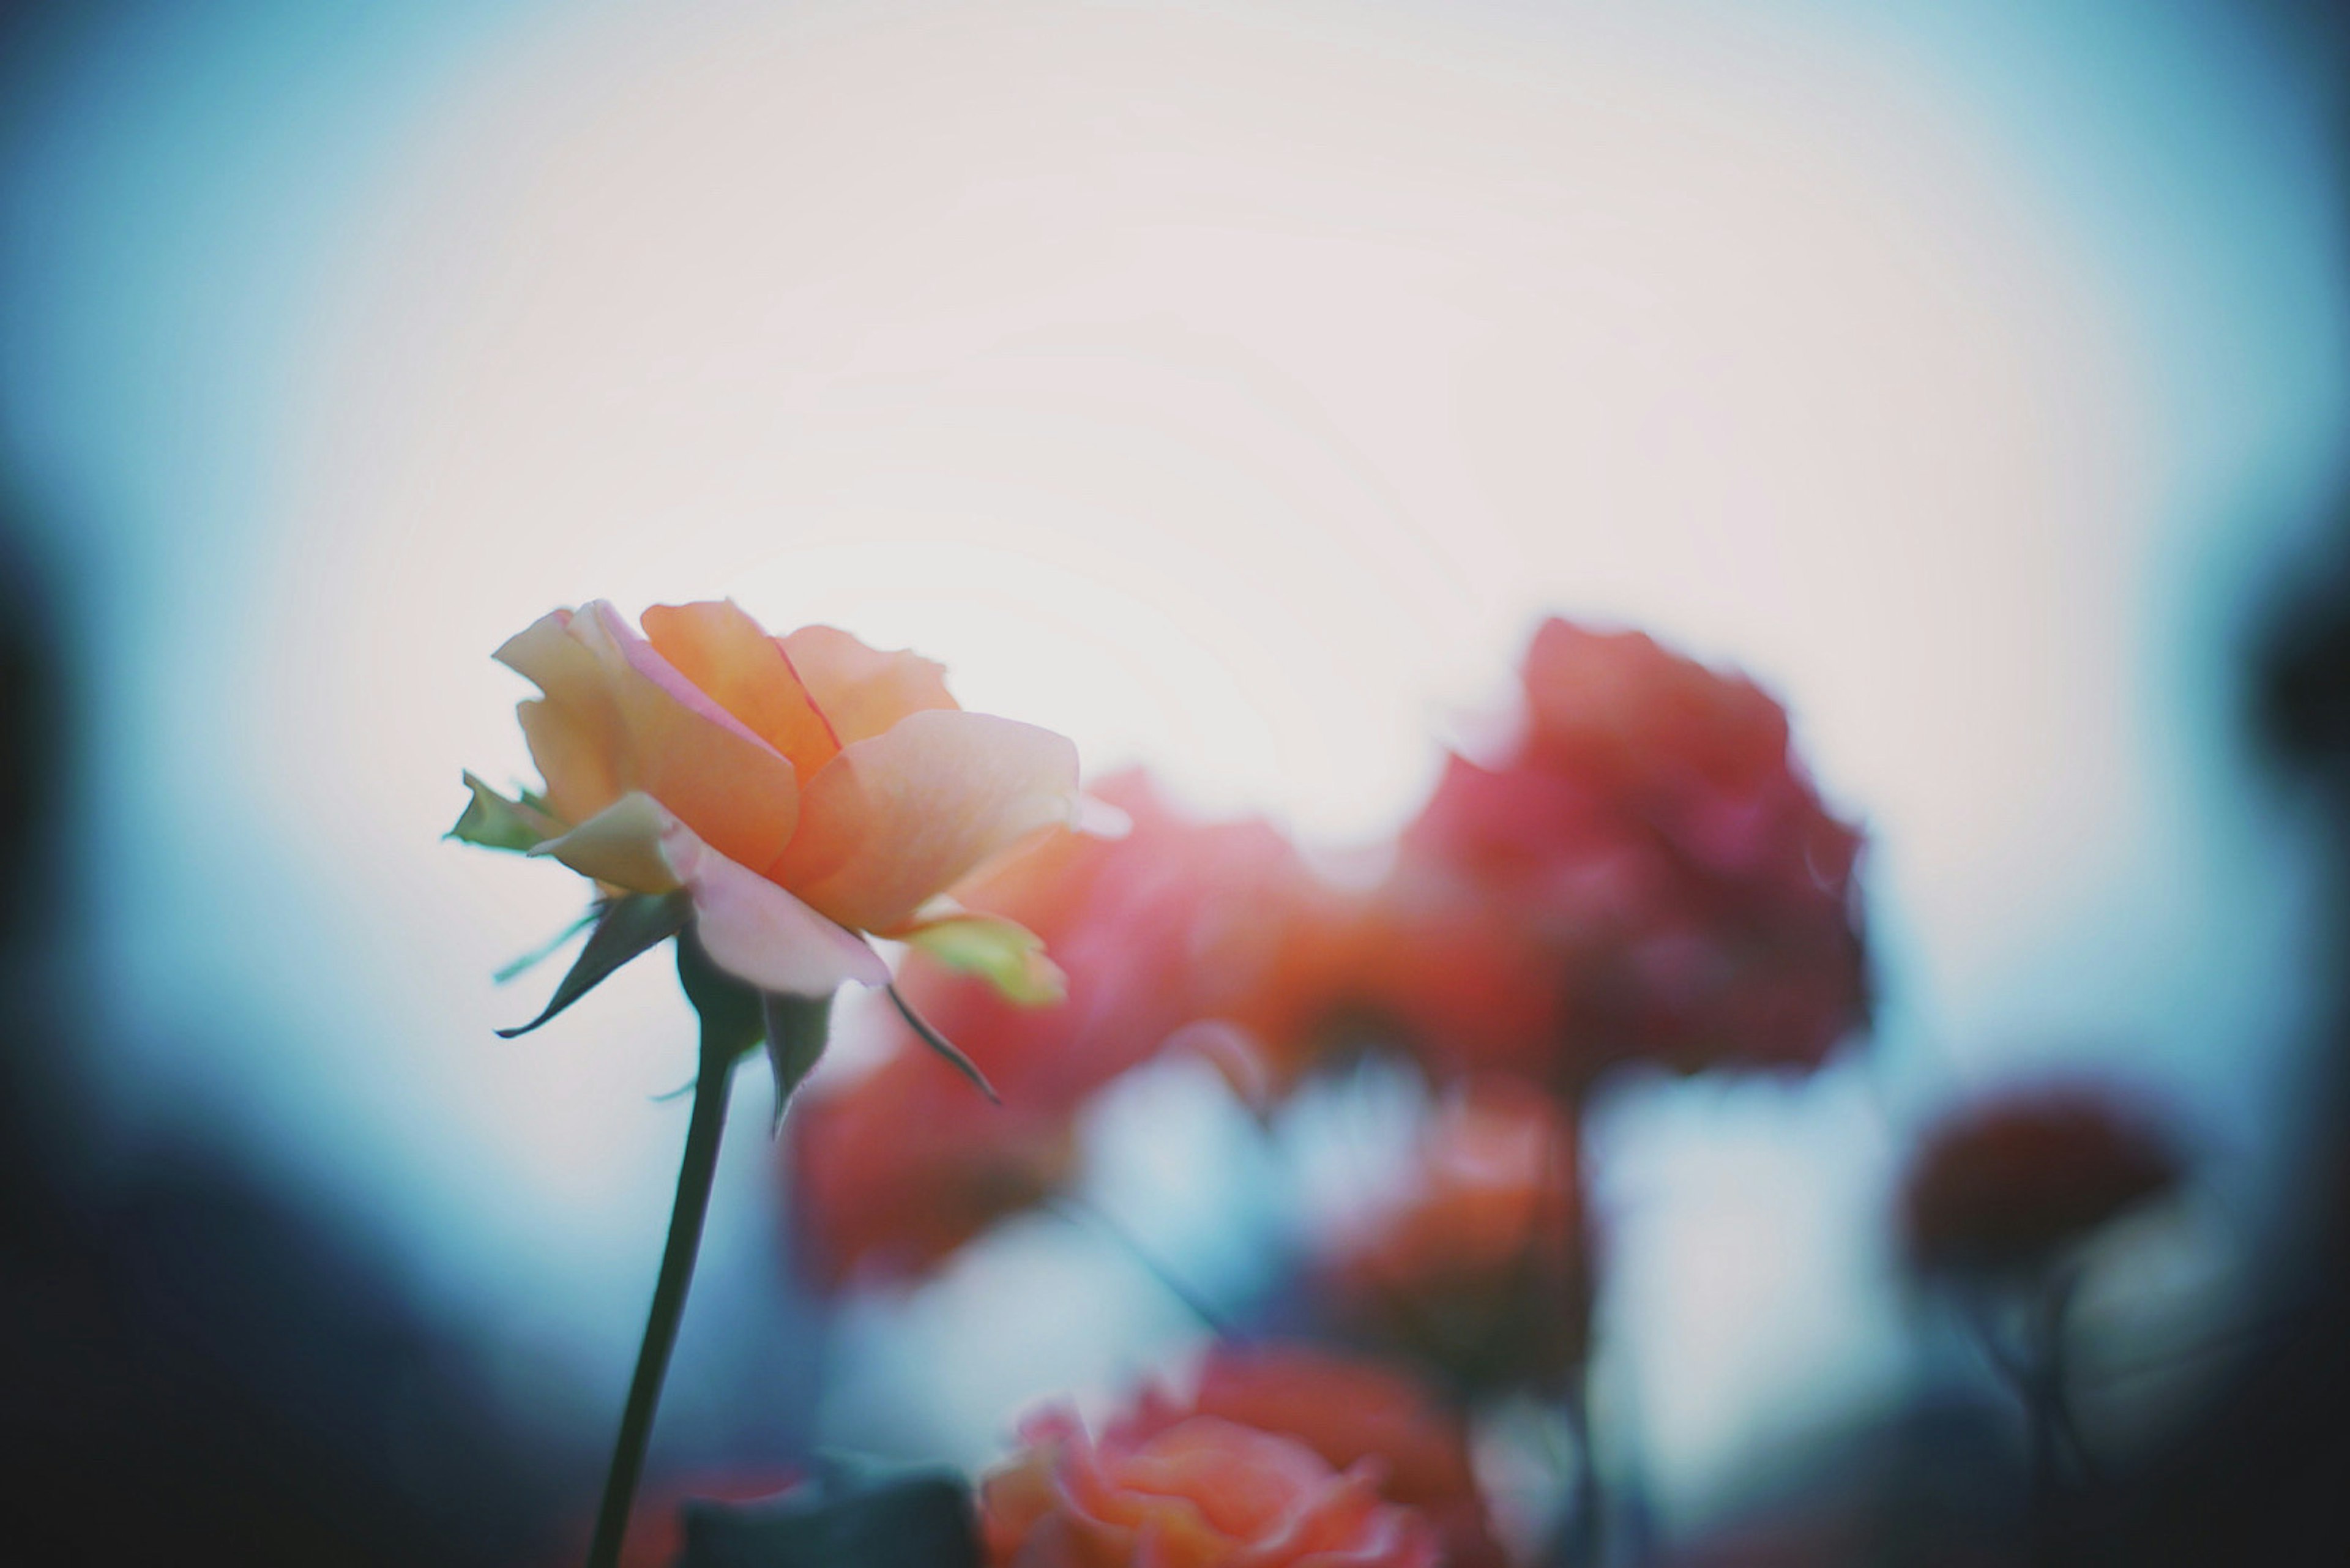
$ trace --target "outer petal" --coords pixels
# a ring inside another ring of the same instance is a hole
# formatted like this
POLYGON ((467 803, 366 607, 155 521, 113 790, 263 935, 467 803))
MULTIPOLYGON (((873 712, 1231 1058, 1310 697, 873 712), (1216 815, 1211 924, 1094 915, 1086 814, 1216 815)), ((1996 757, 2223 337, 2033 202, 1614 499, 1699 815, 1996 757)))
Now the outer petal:
POLYGON ((730 600, 649 607, 641 618, 647 640, 681 675, 792 762, 801 778, 809 777, 839 752, 841 742, 814 702, 779 643, 730 600))
POLYGON ((1038 829, 1072 821, 1076 813, 1077 759, 1070 741, 1045 730, 997 717, 952 710, 915 712, 881 735, 851 743, 806 786, 798 831, 768 875, 843 925, 886 934, 904 927, 921 905, 994 854, 1038 829))
POLYGON ((625 741, 619 739, 617 715, 608 733, 595 722, 584 721, 578 711, 546 698, 520 701, 515 711, 530 753, 546 784, 548 802, 567 821, 580 822, 604 809, 624 793, 625 741))
POLYGON ((879 955, 859 937, 814 910, 783 888, 712 850, 673 817, 661 836, 661 849, 668 865, 691 894, 702 948, 720 968, 762 990, 811 997, 829 996, 847 980, 875 987, 889 983, 889 971, 879 955))
POLYGON ((796 815, 798 784, 791 761, 692 684, 626 623, 608 602, 597 601, 573 618, 569 629, 601 665, 628 739, 626 785, 651 794, 721 854, 743 864, 765 865, 775 857, 791 837, 796 815))
POLYGON ((570 831, 531 847, 530 855, 552 857, 571 868, 601 882, 640 893, 664 893, 675 889, 681 882, 664 853, 663 836, 677 820, 649 795, 632 792, 570 831))
POLYGON ((914 712, 954 709, 959 706, 945 689, 943 666, 908 651, 883 651, 871 649, 849 633, 821 625, 803 628, 780 639, 781 647, 842 745, 880 735, 914 712))
POLYGON ((559 609, 541 618, 499 648, 494 657, 536 684, 546 697, 523 702, 516 710, 534 759, 546 783, 546 794, 559 814, 579 823, 611 804, 625 788, 627 734, 609 691, 607 674, 593 654, 572 633, 573 613, 559 609))

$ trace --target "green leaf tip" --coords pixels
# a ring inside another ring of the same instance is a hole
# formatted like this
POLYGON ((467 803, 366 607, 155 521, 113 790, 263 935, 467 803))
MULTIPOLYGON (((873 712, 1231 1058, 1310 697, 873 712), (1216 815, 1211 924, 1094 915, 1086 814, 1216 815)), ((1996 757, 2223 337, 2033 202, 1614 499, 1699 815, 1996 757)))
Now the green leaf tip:
POLYGON ((518 800, 507 799, 468 771, 462 775, 472 795, 457 821, 443 836, 481 846, 522 853, 566 831, 564 825, 547 810, 543 799, 525 790, 518 800))
POLYGON ((1045 953, 1043 940, 1018 923, 996 916, 960 911, 924 921, 902 939, 945 968, 987 981, 1006 1000, 1026 1007, 1053 1005, 1066 1000, 1066 977, 1045 953))

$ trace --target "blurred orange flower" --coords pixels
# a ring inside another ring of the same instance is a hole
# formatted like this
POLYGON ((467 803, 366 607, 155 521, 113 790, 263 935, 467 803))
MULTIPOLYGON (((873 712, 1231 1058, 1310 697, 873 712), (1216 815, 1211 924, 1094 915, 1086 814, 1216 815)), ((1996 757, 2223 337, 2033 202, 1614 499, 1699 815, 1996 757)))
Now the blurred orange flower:
POLYGON ((1148 1431, 1114 1428, 1095 1439, 1071 1410, 1054 1407, 1031 1417, 1021 1428, 1022 1452, 982 1481, 980 1525, 992 1568, 1434 1568, 1442 1561, 1440 1539, 1424 1516, 1379 1497, 1378 1461, 1365 1459, 1340 1472, 1303 1441, 1213 1417, 1195 1415, 1148 1431))
POLYGON ((1539 628, 1524 663, 1522 734, 1494 767, 1452 758, 1430 800, 1403 836, 1397 870, 1378 906, 1379 941, 1398 955, 1429 942, 1480 951, 1481 984, 1461 984, 1450 963, 1385 962, 1370 972, 1388 1011, 1406 1024, 1439 1075, 1492 1067, 1530 1075, 1572 1094, 1616 1063, 1637 1057, 1687 1073, 1721 1064, 1811 1066, 1866 1018, 1866 983, 1853 877, 1860 835, 1827 813, 1790 752, 1784 712, 1749 680, 1711 671, 1637 633, 1597 634, 1554 618, 1539 628))
POLYGON ((1339 1239, 1321 1266, 1326 1288, 1351 1326, 1418 1358, 1470 1388, 1555 1378, 1581 1360, 1588 1348, 1590 1272, 1572 1124, 1546 1096, 1522 1083, 1486 1078, 1467 1085, 1442 1106, 1423 1136, 1410 1186, 1400 1199, 1339 1239))
MULTIPOLYGON (((1071 1173, 1075 1118, 1086 1101, 1112 1079, 1156 1055, 1178 1033, 1211 1018, 1253 1040, 1306 1027, 1294 1019, 1308 992, 1288 979, 1320 958, 1304 912, 1330 901, 1276 829, 1259 820, 1201 824, 1170 809, 1144 774, 1131 771, 1100 782, 1092 793, 1129 817, 1129 831, 1115 839, 1066 831, 1047 835, 957 888, 972 918, 999 919, 1047 943, 1066 981, 1066 1002, 1050 1010, 1017 1005, 993 988, 918 951, 899 975, 900 992, 987 1075, 1003 1102, 1000 1110, 948 1124, 949 1096, 967 1092, 898 1020, 886 1023, 889 1055, 870 1077, 816 1092, 796 1112, 790 1201, 795 1232, 820 1282, 903 1280, 926 1271, 999 1219, 1040 1201, 1071 1173)), ((1264 1070, 1254 1050, 1214 1053, 1219 1064, 1245 1084, 1262 1081, 1264 1070)))
POLYGON ((495 655, 542 690, 517 710, 532 755, 546 781, 545 799, 502 804, 532 818, 542 840, 532 846, 611 888, 640 893, 690 892, 702 946, 718 967, 764 991, 822 997, 848 979, 881 984, 888 971, 858 932, 936 943, 968 957, 975 949, 1011 990, 1043 992, 1035 944, 983 929, 933 901, 994 855, 1040 829, 1074 820, 1077 763, 1068 741, 1029 724, 961 711, 945 688, 940 666, 908 653, 878 652, 837 629, 812 626, 775 639, 729 601, 648 609, 641 637, 607 601, 547 615, 505 643, 495 655))
POLYGON ((1425 1513, 1442 1539, 1447 1568, 1500 1568, 1504 1561, 1473 1473, 1466 1421, 1414 1378, 1396 1368, 1295 1345, 1246 1348, 1221 1346, 1208 1354, 1185 1391, 1170 1386, 1146 1389, 1129 1426, 1136 1432, 1158 1431, 1192 1416, 1207 1416, 1295 1438, 1342 1471, 1370 1459, 1384 1474, 1378 1490, 1388 1501, 1425 1513))
POLYGON ((1991 1274, 2030 1271, 2126 1212, 2171 1189, 2184 1173, 2181 1151, 2146 1112, 2133 1107, 2110 1090, 2078 1084, 2012 1091, 1960 1109, 1927 1134, 1911 1165, 1902 1194, 1901 1225, 1910 1258, 1923 1271, 1991 1274))

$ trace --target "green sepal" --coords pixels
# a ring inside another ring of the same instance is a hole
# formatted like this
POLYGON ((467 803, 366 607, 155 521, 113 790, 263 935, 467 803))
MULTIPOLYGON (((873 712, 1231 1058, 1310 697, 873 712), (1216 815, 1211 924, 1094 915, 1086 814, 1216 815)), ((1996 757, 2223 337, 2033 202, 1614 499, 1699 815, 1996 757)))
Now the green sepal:
POLYGON ((831 996, 816 998, 764 992, 761 996, 769 1058, 775 1075, 776 1089, 773 1127, 778 1130, 792 1096, 820 1059, 827 1042, 831 996))
POLYGON ((1000 917, 971 912, 958 912, 925 921, 900 938, 947 969, 985 980, 1007 1001, 1032 1007, 1057 1004, 1066 999, 1066 977, 1045 953, 1044 940, 1021 924, 1000 917))
POLYGON ((758 990, 719 968, 708 956, 690 922, 680 934, 677 949, 677 968, 681 987, 700 1019, 703 1064, 727 1064, 757 1046, 765 1035, 765 1023, 758 990))
POLYGON ((567 830, 565 825, 548 810, 543 798, 525 790, 518 800, 507 799, 468 771, 462 775, 472 795, 459 818, 444 836, 481 846, 524 853, 567 830))
POLYGON ((629 961, 684 929, 692 911, 689 895, 681 889, 664 894, 627 894, 607 901, 579 956, 563 978, 543 1012, 526 1024, 496 1031, 501 1037, 513 1038, 539 1028, 629 961))
POLYGON ((902 1019, 922 1043, 960 1072, 991 1102, 1001 1105, 1001 1098, 979 1066, 917 1012, 893 983, 886 988, 889 999, 902 1019))
POLYGON ((774 1126, 778 1128, 792 1096, 821 1057, 827 1041, 831 997, 812 998, 762 991, 718 968, 710 959, 690 923, 679 936, 678 966, 681 985, 702 1020, 702 1072, 722 1071, 764 1040, 775 1084, 774 1126))

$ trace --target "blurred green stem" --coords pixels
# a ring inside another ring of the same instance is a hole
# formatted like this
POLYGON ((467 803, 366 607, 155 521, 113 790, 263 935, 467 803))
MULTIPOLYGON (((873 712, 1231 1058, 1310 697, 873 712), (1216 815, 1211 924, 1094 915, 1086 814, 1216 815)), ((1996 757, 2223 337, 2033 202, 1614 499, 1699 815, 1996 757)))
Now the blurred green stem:
POLYGON ((647 1324, 600 1503, 588 1559, 588 1568, 617 1568, 636 1490, 640 1478, 653 1419, 675 1340, 703 1230, 712 1187, 733 1068, 743 1056, 739 1043, 732 1038, 714 1040, 705 1027, 688 1133, 669 1232, 647 1324))

